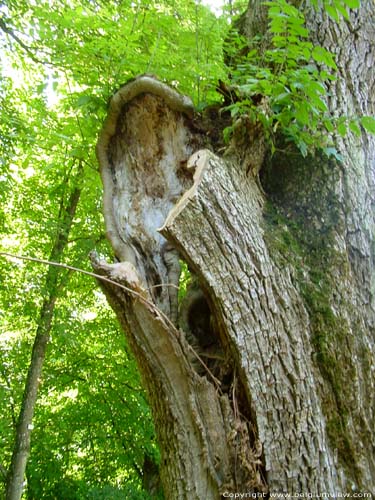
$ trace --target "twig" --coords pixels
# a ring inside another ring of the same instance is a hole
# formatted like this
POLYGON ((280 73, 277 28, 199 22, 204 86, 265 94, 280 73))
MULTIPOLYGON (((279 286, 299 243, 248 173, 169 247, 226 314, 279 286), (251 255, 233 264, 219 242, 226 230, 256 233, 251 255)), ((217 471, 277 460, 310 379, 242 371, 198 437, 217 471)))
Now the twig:
MULTIPOLYGON (((93 272, 88 271, 65 264, 57 262, 54 262, 44 259, 13 254, 6 252, 0 252, 0 256, 39 263, 53 266, 81 273, 106 282, 118 287, 129 293, 140 300, 144 304, 151 308, 151 310, 167 323, 167 324, 175 334, 177 339, 179 339, 179 332, 168 316, 150 301, 141 294, 130 288, 106 277, 93 272)), ((220 390, 220 382, 213 374, 195 350, 189 344, 189 348, 208 373, 216 385, 220 390)), ((174 285, 168 284, 166 285, 156 285, 159 286, 176 286, 174 285)))
POLYGON ((143 302, 152 307, 154 311, 159 313, 165 319, 175 328, 175 327, 168 317, 161 311, 154 304, 148 300, 138 292, 117 282, 106 277, 93 272, 88 271, 65 264, 61 263, 33 257, 25 256, 18 255, 5 252, 0 252, 0 255, 7 257, 26 261, 30 261, 40 263, 47 265, 51 265, 57 267, 81 273, 109 283, 118 287, 122 289, 141 300, 143 302))
POLYGON ((189 349, 191 350, 194 355, 202 365, 210 376, 215 384, 217 388, 220 392, 221 394, 221 384, 220 380, 215 377, 212 372, 208 367, 201 357, 197 352, 189 343, 188 345, 189 349))
POLYGON ((8 28, 3 19, 1 17, 0 19, 0 28, 3 32, 8 34, 9 35, 26 51, 28 55, 34 62, 45 65, 48 63, 46 62, 41 60, 35 56, 30 47, 29 47, 16 35, 12 29, 8 28))
POLYGON ((7 470, 0 462, 0 474, 2 477, 2 481, 5 482, 7 477, 7 470))

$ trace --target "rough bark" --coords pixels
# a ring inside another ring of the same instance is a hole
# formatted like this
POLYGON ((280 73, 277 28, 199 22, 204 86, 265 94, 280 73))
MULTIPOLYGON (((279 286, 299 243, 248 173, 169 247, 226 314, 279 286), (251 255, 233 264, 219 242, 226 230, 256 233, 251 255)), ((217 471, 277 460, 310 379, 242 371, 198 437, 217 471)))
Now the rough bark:
MULTIPOLYGON (((130 294, 106 283, 102 283, 111 304, 128 334, 148 391, 162 448, 162 460, 161 473, 167 498, 217 498, 222 488, 233 489, 239 484, 258 483, 259 489, 264 486, 260 472, 259 447, 250 419, 241 420, 238 409, 220 387, 221 382, 208 366, 206 361, 186 341, 184 333, 176 328, 176 311, 173 307, 179 275, 177 251, 157 230, 163 223, 174 203, 183 195, 181 203, 193 196, 199 181, 201 166, 196 167, 194 158, 188 162, 189 155, 205 141, 201 132, 193 132, 194 126, 191 121, 191 108, 175 106, 183 100, 177 93, 168 101, 171 90, 156 80, 148 77, 142 77, 130 83, 117 95, 98 144, 98 151, 104 188, 104 212, 116 253, 124 262, 108 264, 94 257, 92 262, 97 270, 133 290, 130 294), (127 199, 132 211, 122 210, 127 199), (166 261, 165 252, 171 252, 166 261), (240 449, 243 457, 236 456, 240 449)), ((231 398, 237 389, 227 381, 227 393, 231 387, 231 398)))
MULTIPOLYGON (((218 498, 226 492, 274 492, 315 494, 372 490, 375 479, 374 448, 374 318, 374 141, 364 133, 361 138, 336 141, 345 161, 339 165, 316 156, 306 159, 278 154, 262 163, 260 173, 265 194, 248 166, 249 157, 262 158, 264 144, 260 141, 230 148, 224 159, 205 147, 206 137, 186 100, 153 78, 140 77, 116 93, 98 144, 98 151, 104 188, 104 210, 110 240, 120 263, 109 264, 93 256, 94 269, 123 286, 101 283, 128 336, 148 391, 162 453, 161 472, 166 499, 218 498), (200 294, 194 305, 194 316, 208 315, 201 324, 209 331, 209 342, 202 342, 200 335, 181 329, 176 312, 179 255, 189 264, 200 294)), ((332 103, 339 112, 350 100, 366 114, 373 114, 373 99, 361 94, 353 82, 359 77, 350 69, 332 89, 332 103)), ((357 49, 370 51, 366 20, 374 6, 367 2, 352 23, 364 16, 364 24, 358 31, 346 23, 338 29, 346 31, 346 45, 362 37, 357 49)), ((265 25, 260 6, 254 5, 242 22, 247 34, 265 25)), ((337 28, 322 15, 315 20, 324 24, 328 33, 337 28)), ((372 88, 371 76, 368 72, 366 85, 372 88)))
POLYGON ((199 185, 198 196, 181 212, 182 224, 178 215, 168 218, 165 230, 181 249, 189 248, 189 255, 184 255, 194 267, 201 270, 205 286, 214 298, 214 311, 220 322, 226 326, 226 341, 246 394, 241 394, 242 411, 253 417, 262 445, 268 484, 276 491, 318 491, 323 487, 332 488, 335 484, 335 470, 334 459, 326 444, 326 438, 316 390, 313 369, 310 362, 311 354, 308 326, 308 315, 294 283, 291 269, 281 269, 272 261, 263 237, 263 201, 256 183, 239 170, 237 164, 224 163, 208 154, 204 160, 207 169, 199 185), (209 259, 210 267, 203 266, 202 249, 205 260, 209 259))
MULTIPOLYGON (((375 382, 373 367, 374 362, 375 288, 374 243, 375 139, 362 131, 362 135, 358 138, 349 133, 344 139, 337 134, 334 144, 344 159, 340 165, 321 158, 312 158, 305 162, 277 155, 264 168, 262 174, 265 189, 289 227, 296 226, 300 248, 299 257, 304 259, 303 265, 294 264, 295 269, 303 270, 307 276, 299 278, 301 291, 309 313, 312 346, 314 354, 312 361, 323 379, 318 385, 330 446, 334 449, 346 477, 344 487, 373 489, 375 468, 374 456, 375 382)), ((313 41, 335 53, 338 69, 337 80, 330 83, 327 103, 332 114, 349 116, 374 115, 375 111, 373 63, 375 51, 373 29, 374 3, 366 0, 358 11, 351 12, 350 21, 333 22, 325 13, 307 9, 306 14, 313 41)), ((248 36, 259 32, 260 4, 256 3, 252 10, 248 10, 243 21, 243 27, 248 36)))
MULTIPOLYGON (((20 500, 24 489, 24 479, 27 462, 30 452, 32 424, 37 397, 39 384, 41 380, 43 365, 49 340, 56 302, 58 295, 58 286, 61 270, 52 266, 48 270, 45 283, 46 295, 41 308, 37 324, 37 329, 33 345, 32 353, 22 400, 22 404, 17 423, 13 451, 6 484, 6 500, 20 500)), ((62 256, 68 241, 68 237, 80 196, 80 189, 75 187, 67 200, 61 199, 59 224, 57 234, 50 255, 50 262, 61 262, 62 256)), ((78 178, 82 174, 80 169, 78 178)))

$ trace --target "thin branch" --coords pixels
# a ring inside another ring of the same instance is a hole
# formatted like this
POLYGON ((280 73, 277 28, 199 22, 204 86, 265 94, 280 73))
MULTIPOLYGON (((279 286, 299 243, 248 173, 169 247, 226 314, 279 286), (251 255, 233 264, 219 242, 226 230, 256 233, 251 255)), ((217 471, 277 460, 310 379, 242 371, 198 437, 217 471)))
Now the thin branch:
MULTIPOLYGON (((77 125, 81 135, 82 140, 83 140, 84 142, 85 138, 79 117, 77 111, 75 114, 75 118, 77 122, 77 125)), ((64 70, 64 72, 70 95, 73 95, 73 92, 70 84, 70 80, 68 76, 68 74, 66 70, 64 70)), ((80 167, 82 167, 82 161, 80 161, 80 167)))
MULTIPOLYGON (((59 267, 84 274, 111 284, 120 288, 138 299, 147 306, 162 319, 163 319, 175 334, 177 339, 179 339, 179 331, 167 315, 164 313, 153 303, 147 299, 140 293, 107 277, 88 271, 65 264, 32 257, 18 255, 5 252, 0 252, 0 256, 22 260, 35 262, 53 266, 59 267)), ((189 344, 189 348, 193 354, 202 365, 210 376, 219 390, 220 388, 220 383, 196 351, 189 344)), ((158 285, 161 286, 172 286, 169 284, 164 285, 158 285)))
POLYGON ((140 299, 148 305, 152 306, 156 309, 162 314, 164 314, 157 309, 155 305, 146 299, 139 293, 134 290, 123 285, 104 276, 72 266, 62 263, 49 261, 49 260, 13 254, 6 252, 0 252, 0 255, 7 257, 26 261, 30 261, 52 266, 59 267, 84 274, 107 282, 116 286, 124 290, 134 296, 140 299))
POLYGON ((68 243, 75 243, 79 241, 92 241, 96 244, 106 239, 106 236, 104 232, 103 232, 95 238, 92 237, 94 236, 85 236, 73 238, 68 240, 68 243))
POLYGON ((29 47, 16 35, 12 29, 8 28, 3 19, 4 18, 0 18, 0 29, 14 39, 27 53, 30 58, 36 63, 47 65, 48 63, 37 58, 33 52, 30 47, 29 47))
POLYGON ((53 266, 59 267, 84 274, 106 282, 116 286, 122 289, 140 300, 144 304, 151 308, 151 310, 164 320, 171 329, 178 335, 178 330, 167 315, 158 308, 152 302, 145 298, 142 294, 111 279, 93 272, 88 271, 65 264, 37 258, 13 254, 5 252, 0 252, 0 255, 10 258, 12 258, 40 263, 53 266))
POLYGON ((162 287, 172 287, 178 289, 179 289, 179 286, 176 285, 171 283, 164 283, 166 284, 162 284, 150 285, 152 286, 148 287, 148 290, 155 288, 162 287))
POLYGON ((15 403, 14 398, 14 394, 12 386, 9 378, 7 373, 5 369, 5 364, 3 364, 0 369, 1 375, 3 378, 5 382, 7 388, 10 394, 9 400, 10 410, 13 427, 14 430, 16 427, 15 403))

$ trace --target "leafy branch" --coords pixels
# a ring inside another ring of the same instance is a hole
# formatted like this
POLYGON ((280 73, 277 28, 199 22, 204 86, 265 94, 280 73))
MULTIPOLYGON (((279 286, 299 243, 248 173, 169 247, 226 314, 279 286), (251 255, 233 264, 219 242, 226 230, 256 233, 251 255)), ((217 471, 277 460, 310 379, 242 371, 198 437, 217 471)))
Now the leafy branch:
MULTIPOLYGON (((237 118, 246 115, 251 122, 261 124, 273 152, 275 148, 276 132, 281 132, 289 142, 295 143, 302 155, 306 156, 309 151, 320 148, 329 156, 334 155, 338 160, 342 159, 334 147, 331 135, 335 130, 342 136, 350 130, 358 137, 361 133, 361 126, 370 133, 375 133, 375 119, 370 116, 333 118, 329 113, 326 100, 330 83, 335 80, 337 68, 333 54, 323 47, 314 45, 309 39, 309 32, 305 25, 305 15, 285 0, 271 0, 266 2, 268 8, 269 30, 271 37, 271 46, 263 53, 259 50, 260 38, 255 38, 249 43, 242 39, 245 55, 232 72, 232 83, 237 91, 239 98, 226 108, 231 111, 232 117, 237 118)), ((226 130, 227 137, 234 131, 234 125, 226 130)), ((239 39, 237 46, 242 43, 239 39)))
POLYGON ((318 8, 322 2, 324 9, 333 20, 339 22, 341 15, 344 19, 349 20, 349 14, 348 9, 356 9, 360 7, 360 0, 311 0, 312 5, 316 8, 318 8))

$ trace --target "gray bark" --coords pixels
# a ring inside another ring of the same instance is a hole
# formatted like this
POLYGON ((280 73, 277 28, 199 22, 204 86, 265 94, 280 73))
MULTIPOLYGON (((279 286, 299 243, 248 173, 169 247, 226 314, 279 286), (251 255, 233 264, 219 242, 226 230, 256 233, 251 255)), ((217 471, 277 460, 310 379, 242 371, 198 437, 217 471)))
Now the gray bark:
MULTIPOLYGON (((290 222, 304 226, 305 240, 311 240, 306 247, 316 255, 308 258, 309 266, 310 283, 300 283, 309 312, 314 353, 313 361, 323 379, 318 387, 331 447, 335 450, 346 477, 346 488, 373 488, 375 468, 374 458, 375 382, 373 366, 374 362, 375 289, 374 246, 375 140, 363 131, 358 139, 350 133, 344 139, 337 134, 334 138, 337 149, 343 157, 341 165, 326 161, 322 158, 312 159, 307 162, 296 161, 277 155, 264 171, 265 188, 271 198, 290 222), (311 284, 312 272, 319 275, 319 283, 311 284)), ((351 12, 350 21, 333 22, 325 13, 307 9, 307 21, 314 42, 323 46, 335 54, 338 68, 337 80, 330 83, 327 104, 333 116, 350 116, 375 115, 374 76, 373 70, 375 49, 373 30, 374 3, 366 0, 358 11, 351 12)), ((248 36, 258 32, 262 15, 257 2, 252 10, 248 10, 242 25, 248 36)))
POLYGON ((263 201, 256 183, 234 164, 220 160, 207 153, 205 173, 200 182, 197 197, 181 212, 182 224, 178 217, 167 220, 165 231, 173 237, 177 245, 189 249, 188 259, 194 267, 202 270, 205 287, 214 299, 215 311, 220 323, 226 326, 226 340, 246 394, 244 404, 249 414, 255 416, 253 424, 257 428, 262 445, 267 481, 274 491, 320 491, 323 487, 332 490, 338 481, 334 457, 328 446, 321 412, 319 406, 314 371, 310 361, 312 353, 310 344, 308 315, 298 292, 293 283, 293 270, 287 267, 281 270, 272 260, 264 240, 262 227, 263 201), (208 260, 211 264, 208 268, 203 263, 208 260))
MULTIPOLYGON (((143 76, 128 84, 116 95, 97 147, 104 187, 104 210, 110 240, 120 263, 109 264, 93 256, 94 269, 122 285, 101 284, 128 336, 149 394, 162 454, 161 473, 166 499, 217 498, 225 492, 333 493, 338 492, 371 491, 375 482, 374 443, 374 260, 374 140, 366 135, 336 141, 344 160, 341 165, 316 156, 305 159, 278 154, 262 161, 264 144, 260 142, 230 148, 224 159, 206 148, 205 137, 187 101, 159 82, 143 76), (189 264, 206 302, 200 310, 209 315, 210 346, 178 327, 175 287, 178 283, 178 255, 189 264), (259 164, 264 193, 247 164, 252 155, 259 164)), ((330 104, 338 113, 346 108, 373 115, 373 97, 360 90, 373 88, 373 76, 367 69, 374 50, 368 40, 373 4, 366 3, 350 23, 341 23, 338 29, 322 15, 308 21, 327 37, 339 30, 340 36, 333 37, 337 46, 356 46, 359 56, 355 64, 342 47, 339 53, 340 78, 332 88, 330 104), (359 68, 367 81, 358 83, 359 68)), ((261 10, 255 3, 242 22, 247 34, 263 25, 261 10)))

